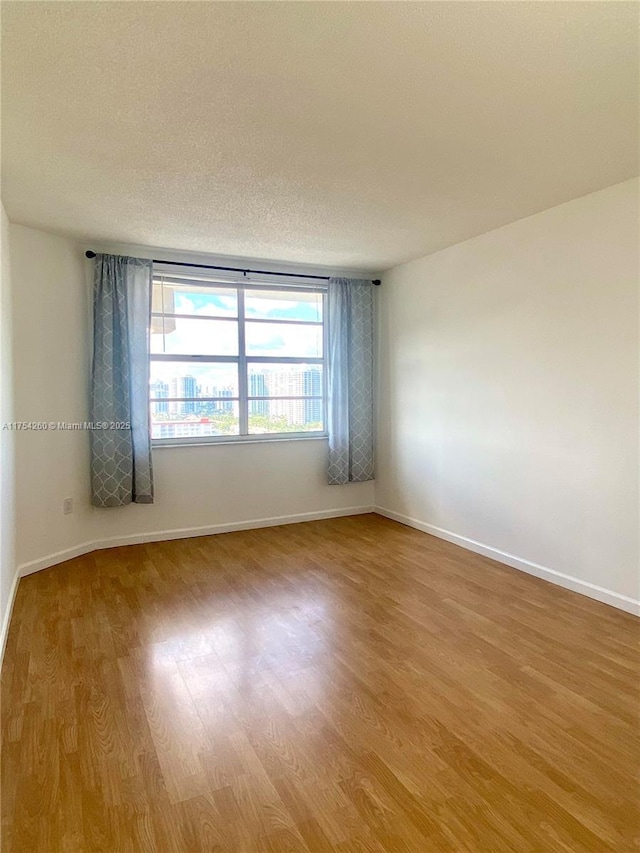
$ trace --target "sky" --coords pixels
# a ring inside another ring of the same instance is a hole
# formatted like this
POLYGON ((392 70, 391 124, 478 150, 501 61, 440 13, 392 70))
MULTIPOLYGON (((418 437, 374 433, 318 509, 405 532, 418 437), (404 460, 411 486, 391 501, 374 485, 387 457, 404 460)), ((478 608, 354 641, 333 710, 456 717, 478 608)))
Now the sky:
MULTIPOLYGON (((322 357, 322 327, 279 323, 250 323, 251 319, 318 321, 322 319, 322 296, 318 294, 291 294, 287 292, 272 291, 269 299, 262 293, 246 290, 245 297, 247 355, 270 356, 322 357)), ((185 287, 174 291, 174 309, 176 313, 228 319, 175 319, 175 330, 165 335, 164 348, 162 334, 151 334, 151 352, 168 354, 237 355, 237 325, 230 319, 238 315, 235 291, 185 287)), ((165 307, 169 307, 168 288, 165 288, 165 307)), ((160 301, 157 289, 154 303, 160 301)))

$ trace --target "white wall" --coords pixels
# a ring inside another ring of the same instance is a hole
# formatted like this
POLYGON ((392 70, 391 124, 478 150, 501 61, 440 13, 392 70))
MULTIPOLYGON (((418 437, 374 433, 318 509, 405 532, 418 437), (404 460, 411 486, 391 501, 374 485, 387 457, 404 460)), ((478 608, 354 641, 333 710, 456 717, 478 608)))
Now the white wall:
POLYGON ((384 275, 380 306, 378 506, 421 527, 526 569, 623 606, 640 597, 638 565, 638 181, 633 180, 578 199, 394 269, 384 275), (546 569, 573 577, 576 582, 551 575, 546 569), (615 593, 611 597, 591 588, 590 584, 615 593))
POLYGON ((226 527, 246 522, 295 516, 347 513, 352 509, 371 508, 374 502, 373 483, 351 484, 347 486, 327 486, 325 476, 327 448, 326 439, 289 440, 241 444, 160 448, 154 451, 155 502, 152 506, 138 505, 115 509, 95 510, 95 537, 99 539, 121 538, 146 532, 161 531, 207 532, 207 528, 226 527))
MULTIPOLYGON (((327 445, 324 439, 156 449, 154 456, 156 499, 154 506, 136 505, 118 509, 97 509, 90 506, 88 467, 89 439, 87 432, 61 432, 48 430, 17 433, 17 560, 22 572, 38 569, 85 550, 84 543, 129 541, 178 531, 183 535, 275 518, 345 513, 373 505, 373 483, 327 487, 324 474, 327 445), (75 507, 72 515, 62 515, 62 500, 73 496, 75 507)), ((23 421, 87 422, 90 352, 90 264, 84 260, 82 248, 67 238, 16 225, 10 225, 14 291, 15 419, 23 421)))
POLYGON ((16 571, 14 514, 15 510, 14 467, 14 433, 2 427, 14 421, 13 406, 13 375, 11 312, 11 280, 9 234, 9 223, 3 206, 0 205, 1 229, 0 252, 0 657, 6 635, 11 597, 16 571))
MULTIPOLYGON (((25 422, 83 422, 88 420, 89 358, 88 337, 88 305, 84 266, 81 254, 73 242, 63 237, 12 224, 10 228, 13 295, 14 378, 15 420, 25 422)), ((21 564, 67 549, 91 538, 92 510, 89 504, 88 474, 89 452, 88 433, 83 431, 22 430, 16 433, 17 563, 21 564), (67 495, 74 499, 74 512, 63 516, 62 503, 67 495)))

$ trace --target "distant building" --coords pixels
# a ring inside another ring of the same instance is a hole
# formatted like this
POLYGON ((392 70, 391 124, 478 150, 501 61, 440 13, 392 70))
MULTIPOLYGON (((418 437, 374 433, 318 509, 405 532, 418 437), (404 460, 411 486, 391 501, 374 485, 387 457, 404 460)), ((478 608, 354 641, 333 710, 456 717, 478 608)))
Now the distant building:
MULTIPOLYGON (((158 398, 163 399, 169 397, 169 387, 168 383, 158 380, 150 384, 150 396, 153 398, 158 398)), ((153 405, 155 414, 168 413, 170 404, 162 402, 155 402, 153 405)))
POLYGON ((322 400, 308 400, 304 398, 310 395, 322 396, 322 373, 319 367, 304 368, 300 367, 293 367, 285 372, 281 369, 269 371, 267 375, 269 394, 274 397, 298 398, 294 399, 270 400, 270 413, 272 417, 284 417, 288 425, 298 425, 303 426, 308 423, 320 423, 323 419, 323 411, 322 400))
MULTIPOLYGON (((269 394, 273 397, 286 397, 293 398, 302 396, 303 385, 302 375, 303 371, 295 367, 288 370, 278 369, 268 370, 268 380, 269 394)), ((270 415, 275 418, 283 417, 288 425, 302 424, 304 416, 304 402, 296 399, 276 399, 270 401, 270 415)))
MULTIPOLYGON (((180 378, 181 390, 180 396, 184 398, 194 398, 198 396, 198 390, 196 380, 192 375, 185 375, 180 378)), ((197 402, 190 400, 191 401, 186 401, 181 404, 181 411, 186 414, 189 413, 195 413, 197 410, 197 402)))
MULTIPOLYGON (((233 412, 234 404, 232 400, 228 402, 219 402, 218 405, 219 411, 224 412, 233 412)), ((230 388, 223 388, 219 393, 219 397, 233 397, 233 390, 230 388)))
MULTIPOLYGON (((258 374, 254 373, 249 376, 250 383, 249 396, 256 397, 263 397, 268 395, 268 388, 265 373, 258 374)), ((265 400, 254 400, 249 402, 249 414, 269 416, 269 402, 265 400)))
MULTIPOLYGON (((314 367, 303 371, 303 392, 306 397, 321 397, 323 392, 322 383, 322 374, 320 368, 314 367)), ((304 424, 313 423, 321 423, 323 420, 323 403, 321 399, 312 399, 304 401, 304 424)))

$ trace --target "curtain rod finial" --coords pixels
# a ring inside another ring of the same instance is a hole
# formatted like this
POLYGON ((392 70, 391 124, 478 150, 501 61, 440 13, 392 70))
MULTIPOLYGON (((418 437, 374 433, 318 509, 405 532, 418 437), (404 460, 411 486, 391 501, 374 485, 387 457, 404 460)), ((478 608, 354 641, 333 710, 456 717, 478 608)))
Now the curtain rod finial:
POLYGON ((90 250, 88 250, 85 252, 85 256, 90 259, 92 259, 96 257, 96 253, 90 250))
POLYGON ((377 279, 375 280, 372 281, 372 282, 374 286, 380 286, 381 284, 381 280, 377 279))

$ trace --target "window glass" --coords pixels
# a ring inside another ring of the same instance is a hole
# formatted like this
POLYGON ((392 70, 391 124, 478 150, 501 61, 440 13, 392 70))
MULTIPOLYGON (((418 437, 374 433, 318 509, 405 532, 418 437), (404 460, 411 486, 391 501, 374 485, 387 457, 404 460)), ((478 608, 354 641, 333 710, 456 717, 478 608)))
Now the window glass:
POLYGON ((324 428, 323 292, 318 290, 279 290, 249 286, 214 286, 195 280, 156 277, 153 284, 150 347, 150 411, 152 438, 156 441, 194 442, 200 439, 303 433, 321 433, 324 428))
POLYGON ((156 414, 154 410, 159 404, 151 402, 151 436, 153 440, 172 439, 192 439, 231 436, 239 436, 239 408, 238 403, 229 401, 215 410, 207 413, 198 414, 178 408, 181 404, 168 403, 168 410, 156 414))
POLYGON ((170 315, 153 319, 161 321, 151 325, 151 353, 179 355, 238 355, 238 326, 237 321, 210 319, 187 319, 170 315))
POLYGON ((238 364, 230 363, 217 364, 208 362, 200 364, 189 361, 170 360, 156 361, 152 359, 150 367, 150 395, 152 399, 156 397, 239 397, 238 364))
POLYGON ((194 285, 179 283, 168 283, 162 279, 153 281, 152 312, 214 317, 237 317, 238 313, 236 290, 202 285, 194 285))
POLYGON ((310 358, 321 358, 323 346, 322 326, 318 325, 254 322, 247 320, 246 325, 246 346, 247 356, 293 357, 310 358))
POLYGON ((270 291, 266 290, 246 290, 245 295, 245 316, 249 319, 280 320, 310 322, 322 322, 323 298, 321 292, 270 291))

